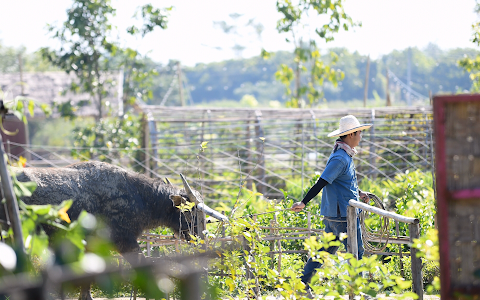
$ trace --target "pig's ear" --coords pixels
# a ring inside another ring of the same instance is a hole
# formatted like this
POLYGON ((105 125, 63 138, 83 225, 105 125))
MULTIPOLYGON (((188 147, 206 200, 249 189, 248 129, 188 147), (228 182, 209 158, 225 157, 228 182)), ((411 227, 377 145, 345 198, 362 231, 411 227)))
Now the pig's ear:
POLYGON ((185 202, 185 200, 182 196, 178 195, 170 195, 169 197, 171 201, 172 201, 174 206, 179 206, 180 204, 185 202))

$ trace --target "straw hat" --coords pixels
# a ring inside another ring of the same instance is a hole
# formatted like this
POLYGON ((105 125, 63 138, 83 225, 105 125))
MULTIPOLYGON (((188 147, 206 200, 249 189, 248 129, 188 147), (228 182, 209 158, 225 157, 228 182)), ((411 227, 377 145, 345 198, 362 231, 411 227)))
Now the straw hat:
POLYGON ((347 115, 347 116, 341 118, 340 121, 339 125, 339 129, 332 132, 328 134, 328 137, 334 137, 346 135, 353 132, 370 128, 373 124, 360 124, 360 123, 355 116, 351 115, 347 115))

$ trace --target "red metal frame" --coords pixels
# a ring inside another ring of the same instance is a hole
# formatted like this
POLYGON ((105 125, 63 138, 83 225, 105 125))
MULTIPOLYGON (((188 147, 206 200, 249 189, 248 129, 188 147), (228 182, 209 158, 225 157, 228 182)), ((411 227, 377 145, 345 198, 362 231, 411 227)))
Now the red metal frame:
POLYGON ((441 293, 441 299, 453 299, 453 291, 451 286, 449 253, 448 220, 448 202, 457 199, 463 199, 480 198, 480 189, 464 190, 450 192, 447 188, 446 159, 445 146, 445 105, 448 103, 456 103, 480 101, 480 95, 459 95, 437 96, 433 98, 434 127, 435 137, 435 150, 436 156, 435 160, 436 172, 437 206, 437 218, 439 234, 440 267, 441 293))

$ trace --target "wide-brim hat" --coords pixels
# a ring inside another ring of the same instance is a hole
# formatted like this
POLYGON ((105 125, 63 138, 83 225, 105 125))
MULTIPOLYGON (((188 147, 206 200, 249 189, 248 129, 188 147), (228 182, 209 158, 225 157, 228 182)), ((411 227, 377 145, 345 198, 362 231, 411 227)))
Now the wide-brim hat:
POLYGON ((370 128, 373 124, 360 124, 360 123, 355 116, 351 115, 347 115, 347 116, 341 118, 339 124, 339 129, 336 130, 328 134, 328 137, 334 137, 346 135, 357 131, 366 129, 370 128))

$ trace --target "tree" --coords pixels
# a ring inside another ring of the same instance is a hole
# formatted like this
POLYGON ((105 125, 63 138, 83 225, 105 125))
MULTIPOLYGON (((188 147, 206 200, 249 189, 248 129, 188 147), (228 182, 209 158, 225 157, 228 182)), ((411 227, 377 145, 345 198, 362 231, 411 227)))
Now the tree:
MULTIPOLYGON (((107 96, 109 88, 117 84, 107 75, 113 70, 117 70, 123 65, 130 72, 126 84, 130 86, 129 79, 138 81, 144 79, 144 74, 135 74, 138 52, 132 49, 120 49, 115 41, 109 40, 113 27, 109 19, 115 15, 115 9, 111 5, 111 0, 75 0, 72 6, 67 12, 67 20, 59 27, 49 26, 49 31, 53 33, 53 37, 61 42, 61 47, 57 50, 46 48, 41 49, 42 56, 46 58, 55 65, 69 73, 74 72, 78 81, 71 84, 70 90, 76 93, 88 93, 97 108, 97 120, 101 119, 104 115, 102 100, 107 96), (120 64, 116 64, 115 56, 122 56, 120 64)), ((150 3, 137 9, 136 17, 140 14, 144 25, 140 28, 134 26, 128 27, 128 34, 144 36, 152 31, 157 27, 166 28, 167 20, 167 12, 172 8, 160 9, 154 8, 150 3)))
POLYGON ((53 38, 58 39, 62 45, 57 51, 49 48, 41 48, 42 55, 54 64, 69 73, 73 72, 77 76, 78 82, 73 82, 70 88, 74 93, 84 92, 89 94, 97 109, 97 119, 103 118, 103 105, 102 101, 106 96, 108 92, 108 87, 114 83, 104 75, 108 72, 106 60, 109 56, 115 54, 117 47, 114 42, 108 40, 112 27, 109 19, 115 15, 115 10, 111 5, 109 0, 75 0, 72 6, 67 12, 67 19, 61 27, 49 26, 49 31, 53 33, 53 38))
MULTIPOLYGON (((138 51, 131 48, 121 49, 121 65, 124 71, 123 96, 123 105, 126 107, 133 104, 137 98, 145 102, 149 102, 153 97, 153 92, 155 85, 154 78, 159 75, 156 69, 153 61, 146 56, 142 57, 138 51)), ((169 12, 172 10, 172 7, 162 8, 164 9, 154 8, 150 3, 138 8, 134 16, 136 18, 140 17, 143 21, 143 26, 139 28, 133 25, 128 28, 127 32, 133 36, 141 36, 142 38, 157 27, 163 29, 167 28, 169 12)))
MULTIPOLYGON (((320 50, 317 45, 318 39, 328 42, 334 40, 334 35, 342 28, 346 30, 357 25, 345 12, 343 6, 343 0, 277 0, 277 11, 282 14, 282 18, 277 22, 277 30, 281 33, 289 33, 292 39, 286 38, 287 42, 294 43, 294 69, 285 63, 280 65, 275 77, 286 86, 286 94, 291 98, 287 102, 287 107, 302 107, 306 105, 313 106, 323 95, 321 88, 326 80, 331 82, 336 86, 339 80, 343 79, 345 73, 332 67, 337 62, 338 57, 334 52, 330 52, 330 66, 321 60, 320 50), (307 30, 313 30, 313 38, 304 38, 307 30), (320 24, 310 29, 308 23, 320 24), (307 73, 306 79, 302 80, 301 73, 307 73), (313 23, 311 16, 320 18, 313 23), (295 80, 293 93, 290 85, 295 80), (303 100, 304 95, 308 100, 308 104, 303 100), (326 15, 328 21, 322 21, 326 15)), ((263 57, 268 56, 268 52, 262 51, 263 57)))
MULTIPOLYGON (((458 61, 458 65, 463 68, 466 72, 470 73, 470 79, 472 80, 472 84, 471 91, 475 93, 480 92, 480 56, 478 53, 473 59, 468 56, 458 61)), ((478 46, 480 46, 480 22, 476 22, 476 23, 472 25, 473 35, 472 42, 478 46)), ((480 4, 479 0, 476 1, 475 12, 480 16, 480 4)))

